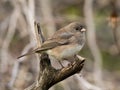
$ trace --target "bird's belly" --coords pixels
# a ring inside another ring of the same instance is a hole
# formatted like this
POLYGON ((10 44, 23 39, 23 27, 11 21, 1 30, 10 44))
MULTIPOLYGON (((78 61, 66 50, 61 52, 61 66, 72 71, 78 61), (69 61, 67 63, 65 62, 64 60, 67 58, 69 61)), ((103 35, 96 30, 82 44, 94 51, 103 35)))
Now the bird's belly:
POLYGON ((57 59, 62 60, 63 58, 67 58, 73 56, 79 52, 83 46, 76 44, 78 45, 69 45, 59 46, 53 49, 49 50, 48 51, 47 53, 52 56, 56 58, 57 59))

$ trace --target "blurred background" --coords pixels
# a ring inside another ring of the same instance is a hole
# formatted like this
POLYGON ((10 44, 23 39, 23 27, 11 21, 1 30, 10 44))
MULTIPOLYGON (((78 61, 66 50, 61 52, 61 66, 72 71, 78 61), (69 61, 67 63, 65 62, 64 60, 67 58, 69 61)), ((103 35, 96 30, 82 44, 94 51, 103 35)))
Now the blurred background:
MULTIPOLYGON (((22 58, 19 60, 15 59, 20 55, 36 47, 36 40, 34 26, 34 21, 39 22, 42 30, 44 34, 45 38, 47 38, 52 35, 55 31, 64 26, 74 21, 78 21, 85 25, 87 29, 86 38, 86 44, 80 53, 80 55, 86 58, 85 64, 83 69, 81 73, 74 75, 50 88, 50 90, 120 90, 120 25, 119 27, 120 22, 120 18, 119 14, 120 10, 120 0, 0 0, 0 90, 22 90, 26 88, 30 85, 36 80, 39 70, 39 62, 36 56, 32 55, 22 58)), ((56 66, 58 64, 54 63, 56 66)))

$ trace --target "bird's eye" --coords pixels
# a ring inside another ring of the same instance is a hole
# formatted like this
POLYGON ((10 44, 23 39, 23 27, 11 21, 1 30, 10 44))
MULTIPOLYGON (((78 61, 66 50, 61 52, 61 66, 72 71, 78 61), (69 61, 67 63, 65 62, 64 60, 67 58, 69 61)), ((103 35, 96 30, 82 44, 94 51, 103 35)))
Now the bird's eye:
POLYGON ((79 29, 79 27, 77 27, 74 29, 78 31, 79 29))
POLYGON ((84 27, 80 26, 78 27, 76 27, 75 30, 78 31, 82 31, 80 30, 84 27))

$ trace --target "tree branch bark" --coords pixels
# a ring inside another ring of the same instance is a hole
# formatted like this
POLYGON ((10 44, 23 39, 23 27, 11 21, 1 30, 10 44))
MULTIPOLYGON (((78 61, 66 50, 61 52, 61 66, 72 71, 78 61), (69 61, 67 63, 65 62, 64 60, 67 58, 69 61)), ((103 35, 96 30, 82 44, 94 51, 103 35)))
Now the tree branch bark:
POLYGON ((55 69, 55 68, 51 66, 51 64, 48 54, 44 53, 40 56, 40 70, 38 80, 39 81, 35 84, 34 84, 27 89, 24 90, 47 90, 55 84, 75 74, 79 72, 80 72, 83 67, 85 59, 84 60, 80 60, 77 58, 76 57, 76 61, 75 61, 66 67, 59 69, 55 69))

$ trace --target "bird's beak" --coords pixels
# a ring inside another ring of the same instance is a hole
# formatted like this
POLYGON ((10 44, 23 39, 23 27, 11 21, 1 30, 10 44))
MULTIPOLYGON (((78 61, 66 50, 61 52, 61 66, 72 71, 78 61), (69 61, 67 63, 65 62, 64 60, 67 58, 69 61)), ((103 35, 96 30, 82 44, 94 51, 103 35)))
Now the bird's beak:
POLYGON ((86 30, 84 27, 81 31, 81 32, 85 32, 86 30))

